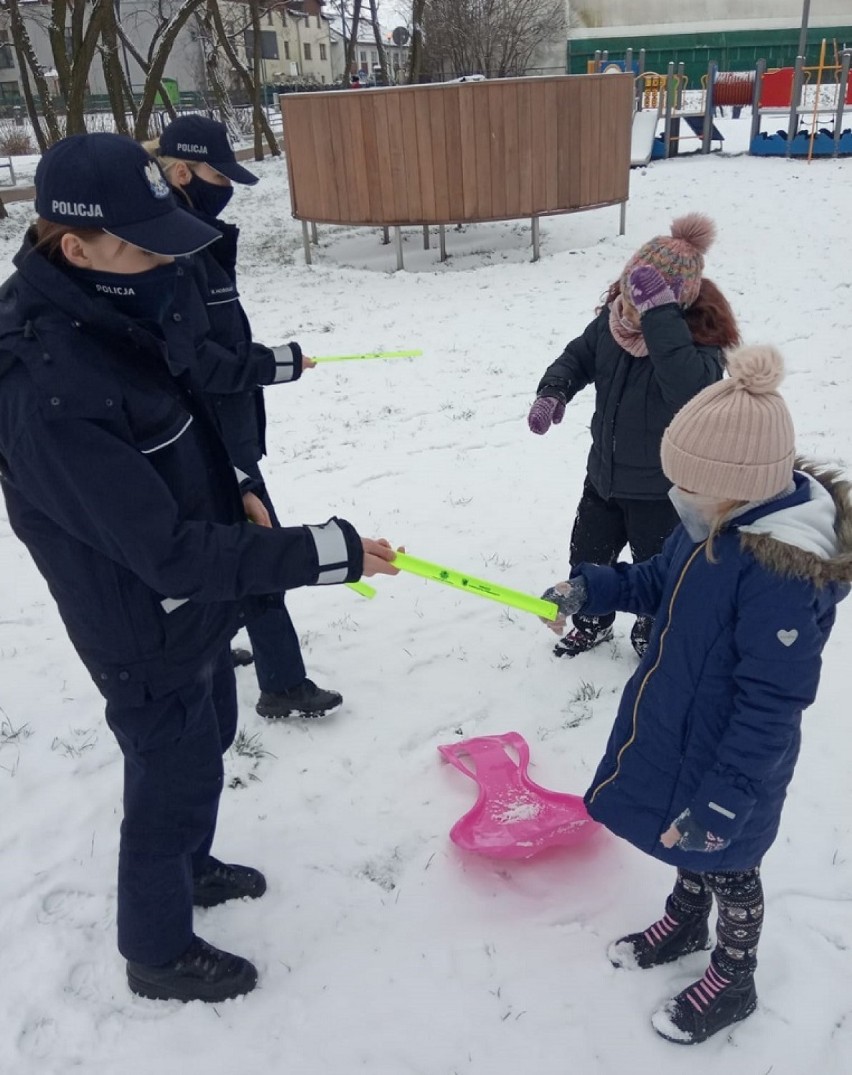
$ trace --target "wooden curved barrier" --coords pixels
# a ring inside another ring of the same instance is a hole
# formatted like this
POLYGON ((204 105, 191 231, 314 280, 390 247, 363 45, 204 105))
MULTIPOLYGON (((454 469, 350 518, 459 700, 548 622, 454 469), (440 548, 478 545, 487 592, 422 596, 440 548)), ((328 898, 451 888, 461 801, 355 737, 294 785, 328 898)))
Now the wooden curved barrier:
POLYGON ((627 203, 629 184, 633 83, 631 75, 610 74, 528 78, 280 96, 293 217, 302 220, 305 236, 308 222, 393 227, 532 218, 535 247, 538 216, 627 203))

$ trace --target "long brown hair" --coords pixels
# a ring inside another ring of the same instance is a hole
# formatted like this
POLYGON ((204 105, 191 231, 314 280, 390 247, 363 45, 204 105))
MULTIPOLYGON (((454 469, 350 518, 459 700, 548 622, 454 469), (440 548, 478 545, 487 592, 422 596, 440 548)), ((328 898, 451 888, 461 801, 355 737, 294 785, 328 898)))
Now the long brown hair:
MULTIPOLYGON (((715 283, 706 277, 702 277, 699 293, 695 302, 684 310, 684 316, 694 341, 698 345, 713 346, 728 349, 740 344, 741 337, 734 313, 728 301, 715 283)), ((610 305, 622 291, 620 278, 611 285, 602 300, 602 305, 597 312, 605 305, 610 305)))
POLYGON ((41 253, 48 261, 61 266, 67 263, 61 248, 61 241, 64 235, 69 234, 90 241, 103 233, 102 229, 82 228, 72 227, 38 217, 35 223, 36 241, 33 249, 41 253))
POLYGON ((748 501, 731 499, 722 502, 719 506, 718 512, 711 525, 705 550, 707 562, 717 563, 714 546, 715 539, 734 513, 746 505, 748 501))

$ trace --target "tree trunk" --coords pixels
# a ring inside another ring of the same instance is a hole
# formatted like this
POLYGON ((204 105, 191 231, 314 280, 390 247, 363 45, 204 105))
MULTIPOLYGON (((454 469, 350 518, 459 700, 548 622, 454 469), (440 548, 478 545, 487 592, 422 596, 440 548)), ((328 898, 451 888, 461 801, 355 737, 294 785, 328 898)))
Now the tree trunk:
POLYGON ((36 56, 20 11, 19 0, 7 0, 6 7, 9 13, 13 45, 17 60, 28 113, 39 146, 42 151, 50 144, 60 139, 62 135, 50 95, 48 85, 36 56), (37 105, 30 86, 28 72, 32 74, 41 102, 41 108, 37 105), (40 123, 42 116, 47 127, 46 139, 40 123))
POLYGON ((125 82, 118 54, 118 43, 114 5, 108 2, 103 9, 102 22, 102 34, 103 44, 100 49, 105 80, 117 133, 129 136, 131 132, 127 122, 125 99, 125 82))
POLYGON ((184 0, 182 5, 170 20, 160 36, 156 50, 151 59, 142 98, 136 117, 134 136, 138 141, 145 141, 149 136, 149 125, 158 92, 163 91, 162 80, 166 64, 177 37, 190 17, 200 7, 204 0, 184 0))
POLYGON ((259 0, 249 0, 249 5, 253 40, 251 80, 252 84, 251 100, 252 104, 254 143, 255 161, 263 161, 263 132, 262 125, 265 114, 263 106, 262 96, 266 91, 262 76, 262 32, 259 0))
POLYGON ((427 0, 413 0, 412 11, 412 38, 409 58, 408 83, 413 84, 419 83, 422 73, 423 47, 422 21, 427 0))
POLYGON ((350 38, 346 41, 345 46, 344 72, 346 81, 350 79, 360 24, 360 17, 362 0, 354 0, 350 30, 351 30, 350 38))
POLYGON ((0 198, 0 219, 4 219, 8 218, 8 213, 4 204, 2 198, 0 198))
MULTIPOLYGON (((148 79, 150 70, 150 64, 129 39, 120 24, 116 24, 117 34, 123 45, 141 68, 146 77, 146 84, 148 79)), ((162 81, 157 88, 164 110, 172 120, 177 119, 177 114, 166 89, 162 81)), ((128 99, 133 101, 132 111, 134 116, 134 131, 138 118, 138 110, 129 87, 127 88, 128 99)))
POLYGON ((383 85, 387 86, 391 84, 387 64, 387 58, 384 43, 381 37, 381 33, 378 19, 377 4, 377 0, 369 0, 370 12, 373 32, 378 54, 382 80, 383 85))
POLYGON ((82 30, 81 16, 76 8, 72 20, 72 36, 78 33, 82 34, 79 45, 75 50, 71 66, 70 82, 66 98, 66 135, 86 133, 85 116, 85 101, 89 76, 101 31, 105 8, 111 6, 113 0, 94 0, 88 23, 82 30))
POLYGON ((204 65, 207 79, 215 104, 232 140, 236 140, 241 134, 232 102, 220 68, 217 47, 217 36, 210 6, 217 0, 208 0, 204 15, 198 14, 196 18, 198 24, 200 39, 203 44, 204 65))
MULTIPOLYGON (((221 15, 219 4, 213 0, 209 0, 208 8, 217 37, 229 63, 237 74, 243 84, 250 99, 255 100, 255 91, 251 75, 240 61, 226 31, 221 15)), ((269 124, 265 113, 261 110, 259 118, 262 130, 267 142, 270 152, 274 156, 280 156, 281 151, 274 134, 269 124)))

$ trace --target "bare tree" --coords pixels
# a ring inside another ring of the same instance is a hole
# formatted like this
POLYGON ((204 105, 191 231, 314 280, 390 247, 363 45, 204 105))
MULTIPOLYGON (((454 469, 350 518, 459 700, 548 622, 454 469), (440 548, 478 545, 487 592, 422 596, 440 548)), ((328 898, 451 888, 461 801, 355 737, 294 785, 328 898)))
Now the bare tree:
MULTIPOLYGON (((252 21, 254 28, 253 66, 255 70, 254 78, 240 60, 234 43, 240 29, 231 32, 225 27, 219 3, 214 0, 208 0, 208 13, 215 32, 218 45, 222 48, 229 63, 238 76, 244 87, 249 99, 253 102, 253 116, 255 135, 255 155, 258 160, 263 160, 263 149, 262 140, 265 139, 272 155, 277 156, 282 153, 263 109, 260 105, 259 71, 262 45, 259 30, 259 6, 252 13, 252 21)), ((251 0, 253 8, 257 4, 257 0, 251 0)))
MULTIPOLYGON (((146 74, 146 81, 136 117, 134 136, 139 140, 146 140, 150 135, 149 129, 151 118, 158 95, 164 100, 169 99, 162 82, 167 61, 181 31, 191 17, 200 7, 204 0, 182 0, 172 15, 158 26, 158 31, 149 48, 149 65, 146 74)), ((113 0, 103 0, 109 4, 113 0)))
POLYGON ((422 23, 426 66, 433 72, 460 74, 481 73, 490 78, 524 74, 532 57, 540 46, 564 34, 567 27, 565 0, 429 0, 424 6, 422 23))
POLYGON ((21 10, 18 0, 4 0, 3 6, 8 11, 12 33, 12 40, 18 66, 23 96, 35 137, 41 151, 45 150, 48 145, 62 137, 58 121, 52 102, 48 85, 42 68, 36 56, 21 10), (31 74, 41 103, 36 101, 30 81, 31 74), (47 131, 42 128, 41 119, 43 118, 47 131))
POLYGON ((419 83, 422 74, 423 52, 423 27, 424 11, 428 0, 413 0, 412 4, 411 27, 411 46, 409 54, 409 68, 407 81, 411 84, 419 83))
POLYGON ((379 22, 377 4, 377 0, 369 0, 370 15, 372 26, 379 62, 381 72, 382 84, 386 86, 390 84, 386 53, 381 34, 381 28, 379 22))

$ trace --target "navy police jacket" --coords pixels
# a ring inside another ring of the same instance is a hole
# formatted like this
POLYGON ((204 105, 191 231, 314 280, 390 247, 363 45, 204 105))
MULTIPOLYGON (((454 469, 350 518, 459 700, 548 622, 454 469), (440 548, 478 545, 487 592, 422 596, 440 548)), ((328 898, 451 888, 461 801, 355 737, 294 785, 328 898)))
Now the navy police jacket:
POLYGON ((647 311, 640 322, 650 355, 636 358, 619 345, 609 329, 610 308, 606 305, 580 336, 569 343, 560 357, 547 369, 538 387, 538 394, 556 394, 567 402, 588 385, 594 384, 596 396, 591 428, 592 442, 587 465, 588 479, 602 498, 664 499, 671 484, 662 472, 660 457, 661 436, 678 410, 699 391, 723 377, 724 359, 720 347, 695 344, 680 307, 673 303, 647 311))
MULTIPOLYGON (((198 384, 204 392, 209 410, 234 465, 247 474, 258 476, 257 465, 266 451, 265 437, 266 419, 261 384, 296 381, 302 373, 301 350, 296 342, 273 349, 253 341, 249 322, 240 302, 236 279, 237 244, 239 231, 237 227, 188 208, 178 196, 179 202, 185 210, 220 231, 222 238, 193 256, 191 278, 198 290, 204 307, 198 330, 207 325, 207 337, 198 341, 200 349, 226 350, 247 374, 260 362, 272 360, 275 364, 274 376, 269 380, 251 382, 250 376, 230 384, 221 380, 198 384)), ((197 378, 198 370, 189 370, 197 378)))
MULTIPOLYGON (((106 699, 131 706, 166 693, 191 678, 230 639, 240 622, 243 599, 317 582, 345 582, 361 576, 361 542, 348 522, 332 520, 322 526, 267 529, 246 523, 238 484, 220 439, 185 378, 170 374, 167 359, 195 346, 190 334, 177 335, 184 323, 172 322, 163 340, 117 312, 106 300, 91 296, 31 246, 29 237, 16 260, 18 271, 0 288, 0 475, 11 527, 29 550, 56 601, 71 640, 106 699)), ((207 363, 214 377, 216 360, 202 354, 192 360, 207 363)))
POLYGON ((793 493, 739 514, 714 540, 715 563, 707 559, 705 542, 693 543, 682 526, 676 528, 659 555, 643 563, 604 567, 582 564, 573 573, 583 575, 590 595, 582 611, 595 614, 616 610, 657 617, 649 648, 624 691, 607 747, 585 799, 590 815, 640 849, 672 865, 695 871, 737 871, 756 867, 775 838, 786 793, 799 752, 802 713, 815 699, 821 666, 821 654, 834 622, 836 604, 848 593, 852 570, 852 511, 847 483, 797 470, 793 493), (702 829, 731 842, 724 850, 706 852, 664 848, 659 837, 687 807, 702 829))

